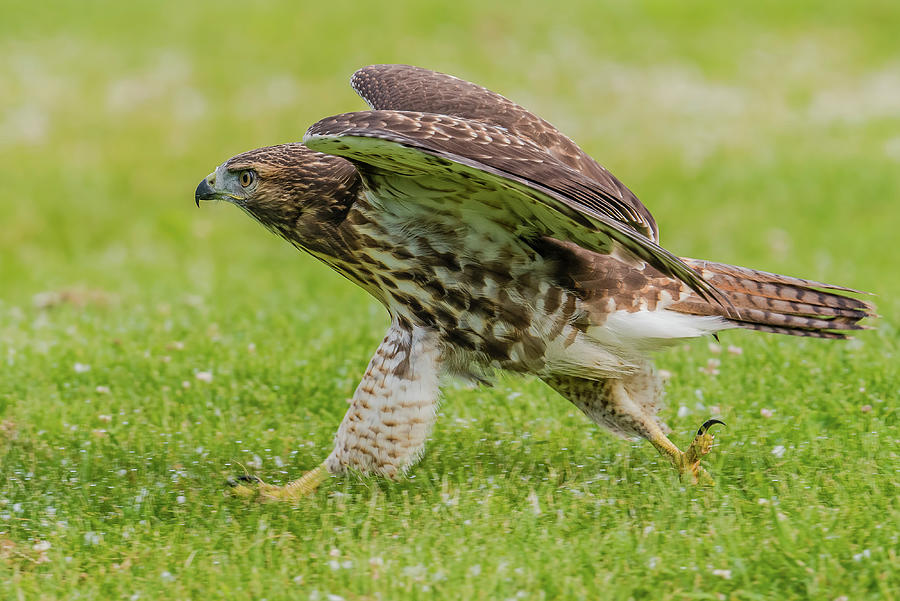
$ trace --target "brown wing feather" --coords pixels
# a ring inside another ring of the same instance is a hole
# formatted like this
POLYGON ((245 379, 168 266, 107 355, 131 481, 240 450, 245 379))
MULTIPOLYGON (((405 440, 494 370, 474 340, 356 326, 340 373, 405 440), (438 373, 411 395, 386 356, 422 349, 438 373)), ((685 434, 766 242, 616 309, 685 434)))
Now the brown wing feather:
POLYGON ((312 149, 345 157, 356 163, 365 177, 398 177, 414 174, 456 180, 462 188, 465 180, 475 178, 510 190, 511 196, 496 198, 502 204, 492 209, 481 205, 480 211, 496 210, 500 221, 513 222, 509 228, 514 235, 564 237, 586 248, 601 252, 613 252, 613 241, 629 255, 651 264, 664 273, 682 281, 711 303, 723 303, 723 312, 729 312, 727 298, 679 259, 618 219, 618 211, 598 190, 591 179, 561 163, 533 142, 518 138, 502 128, 484 123, 443 115, 395 111, 365 111, 338 115, 324 119, 309 128, 303 142, 312 149))
MULTIPOLYGON (((685 262, 696 270, 707 280, 728 296, 732 303, 740 311, 740 317, 730 321, 743 328, 802 336, 825 338, 847 338, 845 331, 867 329, 860 321, 874 316, 875 307, 870 303, 847 295, 864 293, 850 288, 726 264, 685 258, 685 262)), ((698 315, 721 314, 721 310, 695 295, 671 306, 671 310, 698 315)))
POLYGON ((394 64, 365 66, 351 76, 351 86, 373 109, 443 114, 482 122, 504 128, 514 135, 534 142, 561 163, 593 180, 595 187, 615 205, 619 214, 617 218, 653 241, 658 242, 658 227, 650 212, 626 186, 582 150, 578 145, 548 122, 508 99, 483 87, 449 75, 414 66, 394 64))
POLYGON ((738 327, 762 331, 808 337, 841 339, 848 337, 847 331, 867 329, 860 321, 875 316, 873 304, 847 295, 864 293, 849 288, 725 264, 684 258, 684 262, 692 267, 727 296, 739 316, 725 314, 721 306, 703 299, 689 290, 682 282, 675 280, 649 265, 639 268, 626 264, 613 257, 586 250, 568 242, 544 238, 541 249, 544 255, 554 255, 560 263, 567 266, 561 284, 578 293, 590 315, 601 322, 610 311, 653 311, 664 309, 692 315, 724 317, 738 327))

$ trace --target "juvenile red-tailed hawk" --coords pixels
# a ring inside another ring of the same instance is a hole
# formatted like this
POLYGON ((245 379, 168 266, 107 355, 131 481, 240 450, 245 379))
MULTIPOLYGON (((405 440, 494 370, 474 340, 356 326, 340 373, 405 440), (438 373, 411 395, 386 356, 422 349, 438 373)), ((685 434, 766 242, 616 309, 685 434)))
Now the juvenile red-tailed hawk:
POLYGON ((441 375, 456 375, 484 383, 499 369, 537 375, 597 423, 622 436, 646 438, 684 474, 696 481, 710 479, 699 463, 713 441, 705 423, 685 453, 666 437, 667 428, 657 417, 663 389, 649 354, 682 340, 736 328, 822 338, 843 338, 873 311, 869 303, 844 295, 852 289, 712 262, 677 257, 659 245, 658 227, 648 209, 618 180, 550 124, 503 97, 471 83, 447 75, 404 65, 375 65, 356 71, 350 84, 373 109, 325 118, 308 129, 303 142, 257 149, 229 159, 198 184, 195 201, 219 199, 231 202, 273 231, 367 290, 385 306, 393 322, 353 396, 351 406, 338 430, 333 451, 319 467, 283 487, 260 484, 259 491, 266 498, 293 499, 308 493, 330 475, 351 470, 394 478, 404 473, 418 458, 435 417, 441 375))

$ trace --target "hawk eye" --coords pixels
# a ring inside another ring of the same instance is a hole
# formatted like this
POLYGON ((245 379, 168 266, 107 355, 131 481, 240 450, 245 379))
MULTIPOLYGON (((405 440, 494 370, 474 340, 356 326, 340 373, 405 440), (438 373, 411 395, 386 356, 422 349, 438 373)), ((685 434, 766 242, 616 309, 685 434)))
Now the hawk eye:
POLYGON ((243 170, 239 176, 240 184, 245 188, 251 185, 256 179, 256 173, 251 170, 243 170))

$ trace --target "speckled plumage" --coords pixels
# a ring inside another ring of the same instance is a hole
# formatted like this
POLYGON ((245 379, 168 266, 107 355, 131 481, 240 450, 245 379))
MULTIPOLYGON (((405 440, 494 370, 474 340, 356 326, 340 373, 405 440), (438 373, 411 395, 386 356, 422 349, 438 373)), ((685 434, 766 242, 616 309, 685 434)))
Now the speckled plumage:
POLYGON ((439 390, 439 373, 441 369, 441 349, 437 334, 432 329, 404 326, 395 320, 373 357, 351 401, 351 405, 337 433, 335 447, 325 462, 329 472, 337 473, 349 468, 393 478, 404 472, 422 453, 425 441, 435 417, 439 390))
POLYGON ((457 375, 484 382, 498 369, 537 375, 581 409, 593 421, 621 435, 646 437, 681 470, 687 469, 683 454, 665 438, 665 426, 656 419, 663 391, 648 354, 677 341, 735 327, 807 336, 841 338, 871 312, 871 305, 845 295, 850 289, 710 262, 679 258, 659 246, 659 230, 651 214, 623 184, 545 121, 495 93, 453 77, 403 65, 378 65, 358 70, 350 82, 373 110, 332 116, 311 126, 303 142, 260 149, 231 158, 199 185, 196 197, 229 199, 274 232, 332 267, 376 297, 388 310, 393 323, 355 393, 324 468, 333 474, 349 469, 395 477, 417 460, 434 418, 441 375, 457 375), (235 184, 237 175, 253 172, 249 185, 235 184))

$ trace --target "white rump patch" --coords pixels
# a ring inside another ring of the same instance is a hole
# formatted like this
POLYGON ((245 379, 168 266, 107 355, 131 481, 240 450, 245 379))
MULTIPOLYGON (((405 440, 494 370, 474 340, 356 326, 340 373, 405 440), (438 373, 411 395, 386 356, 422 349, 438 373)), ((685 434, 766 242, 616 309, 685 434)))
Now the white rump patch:
POLYGON ((692 338, 712 334, 718 331, 738 327, 720 316, 699 316, 680 313, 663 309, 655 311, 639 311, 635 312, 619 311, 610 314, 603 325, 587 329, 587 335, 605 345, 616 346, 641 350, 652 350, 673 344, 680 339, 692 338))

